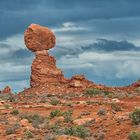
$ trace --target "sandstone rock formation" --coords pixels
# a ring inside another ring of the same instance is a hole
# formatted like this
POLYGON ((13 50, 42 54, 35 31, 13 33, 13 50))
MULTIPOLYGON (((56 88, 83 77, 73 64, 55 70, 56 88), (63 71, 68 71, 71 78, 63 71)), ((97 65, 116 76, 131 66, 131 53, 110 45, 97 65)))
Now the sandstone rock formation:
POLYGON ((55 37, 53 33, 47 27, 43 27, 39 25, 33 24, 31 24, 27 29, 25 33, 25 43, 28 49, 29 49, 34 52, 35 52, 36 57, 33 62, 31 69, 32 69, 31 80, 31 87, 34 87, 39 86, 43 84, 58 84, 64 81, 65 81, 65 79, 61 70, 56 67, 56 62, 55 58, 49 55, 47 50, 54 47, 55 43, 55 37))
POLYGON ((8 86, 6 86, 0 93, 4 94, 8 94, 11 93, 11 88, 8 86))
POLYGON ((55 43, 55 37, 52 31, 50 30, 46 27, 40 26, 35 24, 31 24, 26 30, 25 35, 25 43, 28 49, 29 49, 34 52, 38 51, 49 50, 49 49, 54 47, 55 43))
MULTIPOLYGON (((81 91, 86 88, 91 86, 95 86, 95 84, 94 83, 87 80, 86 79, 83 75, 76 75, 74 76, 70 79, 66 79, 60 69, 56 67, 56 61, 54 57, 49 55, 48 50, 54 47, 55 45, 55 36, 51 30, 46 27, 43 27, 39 25, 35 24, 32 24, 26 29, 25 34, 25 44, 28 49, 35 53, 36 57, 33 61, 31 68, 31 80, 30 82, 31 88, 41 87, 41 91, 42 90, 42 86, 44 91, 48 90, 47 91, 55 93, 56 92, 77 92, 81 91)), ((36 91, 35 89, 36 92, 39 88, 36 91)))

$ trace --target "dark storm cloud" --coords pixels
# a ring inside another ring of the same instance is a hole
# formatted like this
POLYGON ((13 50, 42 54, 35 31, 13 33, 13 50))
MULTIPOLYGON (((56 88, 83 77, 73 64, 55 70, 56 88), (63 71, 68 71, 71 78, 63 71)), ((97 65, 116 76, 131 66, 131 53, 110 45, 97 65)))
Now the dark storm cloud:
MULTIPOLYGON (((140 16, 140 1, 138 0, 133 1, 131 0, 116 0, 118 1, 112 0, 106 0, 102 1, 96 0, 70 0, 72 1, 65 0, 61 0, 61 2, 57 0, 41 0, 43 1, 35 0, 14 0, 14 2, 11 2, 11 0, 1 0, 0 3, 0 35, 0 39, 2 39, 9 36, 14 34, 23 32, 24 29, 31 23, 36 23, 49 26, 55 26, 64 22, 69 21, 79 22, 82 21, 88 21, 94 19, 98 19, 100 20, 101 29, 102 29, 103 24, 101 24, 105 20, 110 20, 118 18, 139 18, 140 16)), ((117 25, 115 29, 119 28, 117 25)), ((128 19, 131 21, 134 19, 128 19)), ((126 26, 127 24, 129 22, 126 22, 126 26)))
POLYGON ((33 57, 34 57, 32 52, 31 52, 26 49, 18 48, 20 49, 12 50, 12 47, 6 44, 2 43, 0 43, 1 52, 0 53, 0 63, 2 64, 11 63, 15 65, 24 65, 31 64, 33 57))
POLYGON ((133 43, 130 43, 126 41, 118 41, 103 39, 97 39, 97 42, 87 46, 81 47, 83 51, 90 51, 88 52, 93 51, 104 51, 108 52, 119 51, 133 51, 131 50, 136 51, 140 51, 140 47, 135 46, 133 43))
POLYGON ((33 56, 33 55, 30 51, 23 49, 19 49, 15 51, 14 51, 12 55, 13 57, 18 58, 23 58, 21 59, 26 58, 33 56))
POLYGON ((11 46, 7 45, 8 44, 1 43, 0 46, 1 49, 2 47, 0 54, 0 82, 18 81, 21 81, 29 79, 30 75, 30 66, 32 62, 33 56, 33 54, 29 51, 25 49, 20 48, 16 50, 13 50, 11 46))
POLYGON ((56 57, 58 59, 62 57, 78 57, 79 54, 87 52, 107 52, 124 51, 140 51, 140 47, 137 46, 132 43, 131 43, 127 41, 118 41, 103 39, 96 39, 98 40, 94 43, 86 46, 82 46, 78 48, 74 48, 60 47, 58 46, 50 51, 50 53, 56 57))
POLYGON ((72 56, 77 57, 78 55, 79 54, 83 51, 79 48, 80 49, 76 48, 72 48, 74 49, 63 47, 57 46, 57 47, 51 50, 50 49, 50 54, 54 55, 58 60, 59 58, 67 56, 67 57, 71 56, 72 58, 72 56))

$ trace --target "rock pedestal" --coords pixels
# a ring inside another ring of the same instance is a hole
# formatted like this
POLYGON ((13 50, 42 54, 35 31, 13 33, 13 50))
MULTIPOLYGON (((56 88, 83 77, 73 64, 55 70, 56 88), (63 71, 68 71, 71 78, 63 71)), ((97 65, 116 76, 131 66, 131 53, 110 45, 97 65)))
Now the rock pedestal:
POLYGON ((64 77, 62 71, 56 67, 56 61, 54 57, 50 56, 46 50, 42 50, 44 51, 40 51, 36 52, 36 57, 33 62, 32 65, 31 69, 32 73, 31 78, 31 87, 34 87, 39 86, 43 84, 60 84, 64 81, 64 77))
POLYGON ((70 79, 66 79, 63 74, 61 70, 56 66, 56 61, 54 57, 49 55, 48 50, 54 47, 55 45, 55 36, 51 30, 46 27, 41 26, 36 24, 32 24, 26 29, 25 34, 25 43, 26 47, 34 53, 35 53, 35 58, 33 61, 31 68, 31 78, 30 82, 31 88, 27 90, 30 92, 37 92, 42 93, 48 91, 46 92, 53 93, 62 93, 81 92, 85 89, 91 86, 92 86, 96 85, 94 83, 87 80, 86 79, 83 75, 76 75, 74 76, 70 79))
POLYGON ((49 55, 48 52, 49 49, 54 47, 55 43, 55 37, 52 31, 47 28, 48 27, 43 27, 39 25, 33 24, 31 24, 27 29, 25 32, 25 43, 28 49, 35 53, 36 57, 33 61, 31 69, 31 83, 30 81, 31 87, 35 87, 39 86, 43 84, 57 84, 64 83, 62 82, 66 80, 65 79, 61 70, 56 67, 56 62, 55 58, 49 55))

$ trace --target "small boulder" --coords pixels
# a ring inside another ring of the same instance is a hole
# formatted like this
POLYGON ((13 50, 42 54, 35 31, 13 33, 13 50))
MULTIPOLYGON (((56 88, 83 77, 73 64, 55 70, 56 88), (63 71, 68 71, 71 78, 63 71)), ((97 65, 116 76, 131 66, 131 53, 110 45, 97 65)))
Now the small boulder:
POLYGON ((11 88, 8 86, 6 86, 1 92, 2 94, 6 94, 11 93, 11 88))
POLYGON ((82 125, 86 123, 87 122, 89 122, 93 120, 93 118, 84 118, 80 119, 77 119, 72 122, 76 125, 82 125))
POLYGON ((82 140, 82 139, 77 137, 64 135, 59 136, 56 140, 82 140))
POLYGON ((27 129, 33 131, 31 130, 35 130, 34 129, 27 119, 23 119, 20 121, 20 125, 23 127, 26 127, 27 129))

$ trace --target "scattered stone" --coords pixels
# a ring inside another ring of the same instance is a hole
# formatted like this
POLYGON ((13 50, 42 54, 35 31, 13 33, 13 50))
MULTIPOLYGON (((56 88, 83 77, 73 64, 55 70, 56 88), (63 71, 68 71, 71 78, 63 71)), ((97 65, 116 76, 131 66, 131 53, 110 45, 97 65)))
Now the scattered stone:
POLYGON ((80 138, 72 136, 62 135, 63 136, 59 136, 56 140, 83 140, 80 138))
POLYGON ((76 125, 82 125, 88 122, 93 120, 93 118, 83 118, 81 119, 77 119, 72 122, 76 125))
POLYGON ((111 100, 113 101, 111 102, 116 103, 120 103, 120 100, 116 98, 115 98, 111 100))
POLYGON ((20 121, 20 125, 23 127, 27 127, 25 128, 32 131, 33 129, 34 131, 34 129, 27 119, 23 119, 20 121))

